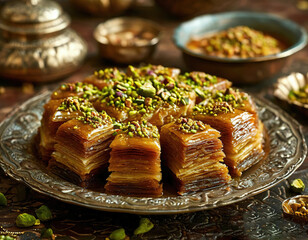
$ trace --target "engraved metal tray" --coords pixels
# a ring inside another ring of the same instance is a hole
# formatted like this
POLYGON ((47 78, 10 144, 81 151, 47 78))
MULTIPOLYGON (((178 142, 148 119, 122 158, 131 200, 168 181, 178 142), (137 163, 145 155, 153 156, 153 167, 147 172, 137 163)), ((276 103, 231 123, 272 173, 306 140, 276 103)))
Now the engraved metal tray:
POLYGON ((300 166, 305 159, 307 151, 307 147, 299 124, 287 114, 276 106, 265 100, 255 99, 258 109, 259 116, 268 131, 269 139, 269 152, 267 157, 262 161, 244 173, 241 178, 232 180, 228 187, 218 188, 208 191, 181 196, 170 195, 157 198, 142 198, 113 195, 82 188, 66 181, 48 172, 45 167, 39 160, 34 150, 35 141, 34 141, 43 111, 43 105, 49 100, 50 92, 44 92, 26 102, 12 112, 0 125, 0 165, 9 176, 28 185, 34 190, 68 203, 79 205, 99 210, 143 214, 168 214, 198 211, 222 206, 237 202, 266 190, 287 178, 300 166))

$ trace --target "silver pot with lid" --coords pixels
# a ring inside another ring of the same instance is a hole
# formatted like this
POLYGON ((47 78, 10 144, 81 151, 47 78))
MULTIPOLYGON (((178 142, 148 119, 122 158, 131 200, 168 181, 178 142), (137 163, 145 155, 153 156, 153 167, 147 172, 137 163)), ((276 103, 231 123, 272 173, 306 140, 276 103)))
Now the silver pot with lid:
POLYGON ((69 74, 77 69, 83 61, 87 52, 87 47, 85 43, 82 39, 76 32, 69 28, 70 22, 70 18, 62 9, 60 5, 52 1, 46 0, 11 0, 4 5, 0 12, 0 75, 3 77, 22 81, 41 82, 45 82, 55 80, 69 74))

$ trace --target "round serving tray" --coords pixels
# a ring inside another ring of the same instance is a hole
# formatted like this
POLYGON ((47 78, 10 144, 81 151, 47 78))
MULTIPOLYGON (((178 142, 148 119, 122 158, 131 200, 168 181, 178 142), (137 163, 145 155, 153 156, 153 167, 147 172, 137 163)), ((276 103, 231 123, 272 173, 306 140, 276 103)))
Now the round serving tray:
POLYGON ((142 198, 113 195, 82 188, 66 181, 48 172, 33 150, 35 145, 35 139, 43 111, 43 105, 49 100, 50 92, 44 92, 26 102, 12 112, 0 125, 0 165, 9 176, 26 184, 34 190, 65 202, 104 211, 123 212, 141 214, 171 214, 204 210, 222 206, 237 202, 266 190, 287 178, 299 167, 306 158, 307 148, 300 125, 291 117, 276 106, 265 100, 255 99, 258 109, 259 116, 268 131, 269 152, 266 158, 243 174, 239 179, 234 180, 226 187, 218 188, 208 191, 181 196, 165 196, 158 198, 142 198))

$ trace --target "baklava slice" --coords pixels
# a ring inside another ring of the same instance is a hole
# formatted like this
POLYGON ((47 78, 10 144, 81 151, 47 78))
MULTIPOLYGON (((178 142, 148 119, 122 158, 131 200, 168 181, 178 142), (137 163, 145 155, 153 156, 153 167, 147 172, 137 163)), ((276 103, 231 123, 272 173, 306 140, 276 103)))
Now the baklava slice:
POLYGON ((56 135, 56 143, 52 154, 52 158, 49 162, 48 168, 52 170, 56 174, 74 183, 84 187, 87 187, 98 174, 107 171, 108 162, 110 151, 109 146, 113 138, 113 124, 111 118, 104 112, 99 113, 93 109, 89 108, 82 111, 83 115, 67 122, 62 124, 58 129, 56 135))
POLYGON ((161 132, 162 158, 163 162, 171 172, 175 183, 178 194, 183 195, 188 193, 225 185, 232 179, 228 173, 228 167, 224 164, 223 159, 225 155, 222 150, 222 143, 219 138, 221 133, 202 122, 186 118, 179 118, 176 122, 167 124, 162 127, 161 132))
POLYGON ((223 144, 224 151, 226 155, 225 162, 228 165, 231 175, 236 176, 241 176, 243 172, 261 160, 264 153, 263 148, 263 124, 259 121, 258 116, 253 106, 243 93, 236 91, 231 94, 230 91, 218 92, 211 97, 200 104, 195 106, 192 116, 195 119, 200 120, 214 128, 220 131, 223 144))
POLYGON ((56 133, 59 127, 65 122, 72 119, 82 116, 82 109, 93 108, 91 103, 84 99, 79 98, 75 96, 76 97, 69 97, 65 99, 51 100, 44 105, 44 111, 43 116, 41 122, 41 126, 39 129, 39 139, 40 153, 43 161, 48 162, 50 158, 50 156, 54 149, 54 145, 56 142, 56 133))
POLYGON ((146 122, 134 121, 121 127, 121 130, 110 145, 112 150, 110 155, 109 166, 110 175, 107 179, 107 183, 105 186, 106 191, 111 194, 128 195, 146 197, 157 197, 162 195, 162 179, 160 155, 161 151, 159 140, 159 136, 158 129, 154 126, 146 122))

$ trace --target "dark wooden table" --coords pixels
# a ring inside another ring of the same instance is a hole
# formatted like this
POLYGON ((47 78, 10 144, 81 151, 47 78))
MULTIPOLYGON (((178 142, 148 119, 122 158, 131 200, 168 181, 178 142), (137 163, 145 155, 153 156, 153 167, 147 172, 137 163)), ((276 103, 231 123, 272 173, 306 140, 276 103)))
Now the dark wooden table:
MULTIPOLYGON (((283 199, 291 194, 288 190, 288 181, 284 181, 279 185, 264 193, 243 202, 215 210, 186 214, 150 217, 155 224, 154 230, 138 238, 147 239, 267 239, 272 236, 284 239, 304 239, 308 237, 305 225, 292 223, 294 222, 281 219, 281 208, 274 204, 277 199, 283 199), (256 224, 252 224, 253 220, 256 224)), ((8 195, 9 207, 0 209, 0 225, 3 230, 22 231, 14 226, 15 217, 21 212, 30 212, 42 204, 48 204, 57 218, 47 225, 52 227, 61 239, 104 239, 113 230, 119 227, 124 227, 130 235, 138 223, 140 216, 125 214, 99 212, 65 204, 44 196, 35 193, 27 187, 8 178, 2 171, 0 177, 0 191, 8 195)), ((181 53, 172 42, 172 36, 173 30, 182 20, 170 16, 148 1, 139 1, 126 15, 148 18, 160 23, 164 30, 161 41, 150 63, 182 68, 183 72, 187 69, 181 57, 181 53)), ((65 0, 57 0, 72 17, 72 27, 87 41, 89 48, 88 56, 83 66, 76 72, 70 76, 59 81, 71 82, 80 80, 91 74, 94 70, 115 65, 98 57, 95 43, 92 37, 92 33, 96 25, 104 19, 90 16, 79 12, 75 9, 65 0)), ((256 1, 248 0, 238 0, 227 10, 253 10, 273 13, 297 22, 308 30, 308 1, 301 0, 260 0, 256 1)), ((17 83, 0 77, 0 122, 16 106, 45 89, 54 89, 60 82, 36 85, 17 83)), ((278 77, 296 71, 308 73, 308 46, 294 57, 292 62, 284 68, 278 76, 258 85, 241 87, 247 90, 276 103, 272 95, 274 83, 278 77)), ((306 140, 308 139, 308 121, 300 114, 286 108, 285 110, 302 124, 306 140)), ((301 177, 308 183, 308 160, 307 158, 295 175, 290 178, 301 177)), ((39 227, 32 228, 25 230, 35 235, 45 225, 41 224, 39 227)))

